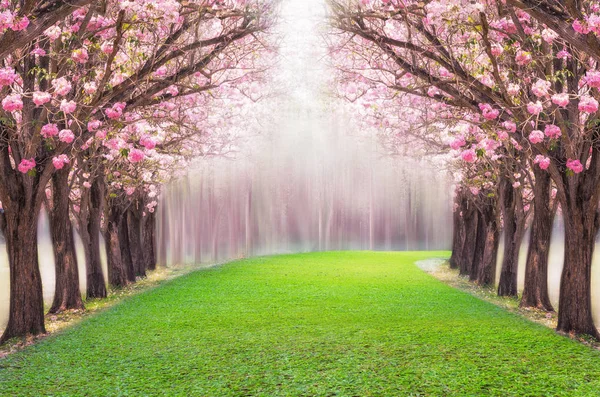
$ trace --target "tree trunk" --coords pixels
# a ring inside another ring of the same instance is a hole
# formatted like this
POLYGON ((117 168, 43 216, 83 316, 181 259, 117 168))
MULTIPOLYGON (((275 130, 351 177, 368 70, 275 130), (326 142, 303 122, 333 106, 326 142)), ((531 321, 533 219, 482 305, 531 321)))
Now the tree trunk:
POLYGON ((38 261, 37 248, 37 223, 39 211, 27 199, 23 199, 5 207, 4 220, 5 226, 4 230, 10 270, 10 288, 9 321, 0 341, 2 343, 13 337, 21 337, 30 334, 36 335, 45 333, 42 284, 38 261))
POLYGON ((105 298, 107 295, 107 291, 101 263, 100 248, 100 234, 101 224, 104 202, 104 187, 103 174, 94 180, 91 187, 90 196, 89 222, 87 227, 90 238, 89 250, 86 254, 87 267, 87 298, 105 298))
POLYGON ((482 213, 479 209, 475 209, 475 216, 477 220, 475 235, 475 246, 473 250, 473 257, 469 273, 469 280, 473 282, 477 280, 477 276, 480 271, 480 268, 484 266, 484 257, 486 244, 487 232, 486 227, 486 223, 484 217, 482 213))
POLYGON ((108 269, 109 283, 112 287, 120 288, 128 284, 127 274, 121 255, 121 249, 119 241, 119 228, 123 215, 119 209, 115 206, 111 206, 107 209, 106 222, 106 230, 104 234, 105 238, 106 249, 108 269))
POLYGON ((461 275, 469 275, 472 267, 476 242, 478 217, 477 216, 477 211, 473 203, 469 202, 466 211, 463 211, 463 219, 465 227, 465 240, 461 257, 462 262, 459 265, 459 271, 461 275))
POLYGON ((130 252, 132 264, 136 277, 146 278, 146 270, 142 246, 142 217, 143 207, 139 202, 135 202, 127 211, 126 218, 130 252))
POLYGON ((498 220, 495 203, 487 206, 480 212, 485 226, 485 242, 481 265, 478 267, 478 271, 476 279, 476 283, 482 286, 490 286, 494 285, 496 272, 498 247, 499 245, 499 229, 498 220))
MULTIPOLYGON (((157 261, 156 256, 156 209, 152 212, 148 212, 142 220, 142 243, 144 258, 145 267, 150 270, 155 270, 157 261)), ((198 240, 198 245, 201 243, 198 240)))
POLYGON ((465 240, 465 225, 463 215, 463 210, 466 210, 466 199, 463 194, 459 191, 456 196, 456 201, 453 216, 453 233, 452 254, 449 260, 450 269, 459 269, 459 265, 463 260, 462 256, 465 240))
POLYGON ((66 167, 55 172, 52 177, 52 204, 49 212, 51 237, 52 241, 55 261, 55 287, 54 300, 48 313, 57 313, 71 309, 84 309, 79 282, 78 267, 73 234, 73 229, 69 215, 69 177, 70 167, 66 167))
POLYGON ((504 255, 501 270, 498 291, 498 296, 517 296, 518 292, 517 287, 517 283, 519 252, 523 237, 525 225, 525 218, 523 209, 522 196, 520 192, 512 186, 510 180, 503 178, 500 183, 500 192, 501 206, 504 224, 504 255))
POLYGON ((117 232, 123 266, 125 270, 128 282, 135 283, 136 281, 136 277, 135 270, 132 259, 130 246, 129 241, 129 236, 128 223, 126 219, 126 209, 123 213, 123 219, 118 224, 118 234, 117 232))
POLYGON ((525 274, 524 288, 520 306, 523 307, 532 307, 548 311, 554 310, 549 298, 548 291, 548 262, 555 210, 551 208, 550 200, 551 194, 551 182, 549 174, 544 170, 534 167, 535 181, 533 188, 534 196, 533 200, 534 208, 533 220, 531 226, 529 243, 525 274))
POLYGON ((592 317, 591 292, 591 266, 596 234, 598 229, 597 200, 585 200, 584 195, 579 193, 583 186, 570 186, 572 191, 568 198, 566 203, 561 202, 561 209, 564 215, 565 229, 565 245, 564 264, 561 279, 557 330, 568 333, 587 334, 600 340, 600 335, 594 324, 592 317))

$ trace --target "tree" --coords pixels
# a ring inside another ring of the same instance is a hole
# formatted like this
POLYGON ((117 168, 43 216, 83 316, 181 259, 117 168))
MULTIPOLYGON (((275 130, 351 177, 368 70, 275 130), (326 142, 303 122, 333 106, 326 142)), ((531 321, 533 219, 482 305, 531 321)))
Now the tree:
POLYGON ((141 2, 111 3, 77 9, 46 30, 42 36, 35 36, 5 57, 0 79, 2 114, 0 132, 4 146, 0 146, 0 199, 5 210, 7 246, 11 269, 11 298, 9 322, 1 340, 32 333, 44 333, 42 297, 35 240, 37 219, 45 194, 45 189, 56 171, 93 145, 100 145, 118 138, 127 114, 132 115, 144 108, 164 105, 177 96, 182 97, 209 90, 222 83, 222 78, 234 63, 231 59, 243 59, 260 56, 262 45, 258 35, 269 27, 272 2, 238 2, 202 1, 184 4, 166 0, 158 10, 152 3, 141 2))
MULTIPOLYGON (((597 231, 598 187, 600 153, 596 147, 597 85, 594 56, 581 51, 568 34, 565 39, 534 17, 535 8, 527 12, 500 2, 454 6, 454 3, 405 3, 372 1, 356 2, 330 1, 333 27, 351 36, 350 45, 361 49, 356 51, 371 62, 380 62, 379 71, 388 75, 391 89, 437 100, 453 110, 478 114, 487 138, 501 143, 507 150, 502 156, 515 152, 520 154, 514 160, 529 162, 548 171, 556 187, 566 226, 566 249, 564 269, 561 279, 561 294, 558 330, 599 336, 591 318, 590 277, 591 256, 597 231)), ((483 154, 479 147, 470 149, 478 160, 483 154)), ((540 223, 534 222, 532 227, 539 227, 540 223)))

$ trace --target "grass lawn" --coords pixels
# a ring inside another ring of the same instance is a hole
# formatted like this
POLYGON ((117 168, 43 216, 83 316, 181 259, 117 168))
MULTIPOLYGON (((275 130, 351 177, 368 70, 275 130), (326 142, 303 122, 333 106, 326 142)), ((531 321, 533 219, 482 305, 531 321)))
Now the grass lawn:
POLYGON ((511 313, 441 283, 412 265, 414 261, 448 253, 401 253, 333 252, 249 259, 189 274, 125 301, 29 348, 0 360, 0 396, 12 396, 328 396, 596 396, 600 394, 600 353, 511 313))

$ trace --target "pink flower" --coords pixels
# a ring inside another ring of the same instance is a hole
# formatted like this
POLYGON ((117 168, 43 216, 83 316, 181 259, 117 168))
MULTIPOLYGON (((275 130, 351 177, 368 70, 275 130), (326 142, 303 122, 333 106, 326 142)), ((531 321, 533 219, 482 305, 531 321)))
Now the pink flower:
POLYGON ((579 111, 587 113, 595 113, 598 109, 598 103, 595 99, 590 96, 582 96, 580 99, 578 107, 579 111))
POLYGON ((30 158, 32 159, 22 159, 19 165, 18 164, 18 169, 21 173, 25 174, 27 173, 36 166, 36 163, 34 158, 30 158))
POLYGON ((530 63, 532 59, 531 53, 525 51, 519 50, 516 55, 515 60, 517 64, 522 66, 526 65, 530 63))
POLYGON ((455 137, 453 141, 450 142, 450 146, 453 150, 457 150, 458 149, 466 144, 464 137, 460 136, 456 137, 455 137))
POLYGON ((568 59, 572 57, 570 53, 566 50, 562 49, 564 50, 559 51, 556 56, 559 59, 568 59))
POLYGON ((507 88, 507 93, 512 96, 515 96, 519 94, 520 90, 520 86, 516 84, 512 83, 510 83, 507 88))
POLYGON ((11 85, 17 78, 19 74, 15 73, 14 69, 9 67, 4 67, 6 68, 0 68, 0 88, 3 86, 7 86, 11 85))
POLYGON ((461 155, 462 160, 466 162, 471 163, 475 162, 477 158, 477 155, 474 149, 469 149, 462 152, 461 155))
POLYGON ((61 29, 57 26, 54 26, 47 29, 43 32, 50 40, 51 41, 55 41, 62 33, 61 29))
POLYGON ((128 160, 132 163, 137 163, 142 161, 145 157, 144 153, 141 150, 133 148, 135 149, 131 149, 128 156, 128 160))
POLYGON ((54 168, 58 170, 63 169, 64 165, 69 163, 69 159, 67 155, 63 154, 52 158, 52 161, 54 168))
POLYGON ((136 187, 125 187, 125 189, 124 189, 127 195, 129 196, 133 195, 136 189, 134 188, 136 187))
POLYGON ((517 181, 512 184, 513 188, 517 189, 518 188, 522 185, 521 184, 519 181, 517 181))
POLYGON ((573 29, 578 33, 582 34, 586 34, 589 33, 590 30, 589 29, 583 22, 579 20, 575 20, 572 24, 573 29))
POLYGON ((511 121, 505 121, 502 125, 506 130, 512 133, 515 133, 517 128, 517 124, 511 121))
POLYGON ((84 84, 84 92, 89 95, 93 94, 97 91, 97 87, 95 82, 89 82, 84 84))
POLYGON ((65 77, 61 77, 52 81, 52 85, 55 91, 55 94, 62 96, 63 96, 69 93, 72 88, 71 84, 65 77))
POLYGON ((60 110, 64 112, 65 114, 69 114, 75 111, 77 107, 77 104, 73 101, 66 101, 64 98, 61 102, 60 106, 60 110))
POLYGON ((555 139, 559 138, 561 135, 561 129, 557 126, 552 124, 545 126, 544 132, 546 136, 550 138, 555 139))
POLYGON ((73 142, 73 141, 75 137, 72 131, 68 129, 64 129, 60 131, 59 136, 59 140, 62 142, 69 143, 73 142))
POLYGON ((5 111, 10 112, 22 110, 23 106, 23 103, 20 95, 18 94, 13 94, 5 97, 2 101, 2 106, 5 111))
POLYGON ((179 91, 179 90, 176 86, 172 85, 173 86, 169 86, 165 91, 171 95, 173 97, 178 95, 179 91))
POLYGON ((556 32, 550 29, 547 28, 542 31, 542 39, 546 42, 550 44, 559 36, 556 32))
POLYGON ((97 120, 90 120, 87 125, 88 130, 93 132, 94 131, 101 127, 102 123, 101 121, 97 120))
POLYGON ((144 135, 140 138, 139 143, 142 145, 148 150, 154 149, 156 145, 156 143, 154 139, 150 136, 146 135, 144 135))
POLYGON ((543 170, 545 170, 549 167, 550 163, 550 159, 549 158, 542 155, 537 155, 534 160, 534 163, 539 165, 538 166, 543 170))
POLYGON ((105 114, 111 119, 117 119, 121 117, 123 113, 124 107, 125 109, 126 104, 122 102, 118 102, 120 103, 116 103, 110 108, 105 110, 105 114))
POLYGON ((39 47, 37 47, 29 53, 31 54, 29 55, 33 55, 42 56, 46 55, 46 51, 43 49, 39 47))
POLYGON ((166 66, 162 66, 158 68, 157 68, 155 72, 154 71, 154 76, 157 77, 162 77, 166 75, 167 71, 167 70, 166 66))
POLYGON ((488 120, 492 120, 496 119, 499 115, 499 111, 497 109, 493 109, 490 104, 479 103, 479 108, 482 112, 484 118, 488 120))
MULTIPOLYGON (((0 30, 3 30, 8 28, 12 26, 14 22, 15 15, 11 11, 7 9, 7 10, 0 12, 0 30)), ((4 8, 8 8, 8 2, 2 2, 4 3, 0 3, 3 9, 4 8)))
POLYGON ((537 115, 543 111, 543 107, 541 102, 540 101, 534 102, 536 103, 530 102, 527 106, 527 110, 530 114, 535 115, 537 115))
POLYGON ((536 144, 542 142, 544 139, 544 134, 542 131, 538 130, 535 130, 531 132, 529 136, 529 141, 534 144, 536 144))
POLYGON ((85 181, 84 183, 83 181, 83 185, 84 187, 89 189, 90 187, 91 189, 91 183, 89 181, 85 181))
POLYGON ((12 24, 14 25, 10 28, 14 31, 20 31, 24 30, 28 27, 30 22, 26 15, 17 22, 12 24))
POLYGON ((569 103, 569 95, 566 93, 561 93, 557 94, 552 95, 552 102, 558 106, 562 107, 566 107, 569 103))
POLYGON ((81 49, 74 50, 72 54, 72 58, 77 62, 82 64, 87 62, 89 58, 88 52, 85 48, 81 48, 81 49))
POLYGON ((103 53, 108 55, 112 53, 114 48, 111 42, 104 42, 101 46, 100 48, 103 53))
POLYGON ((502 46, 496 43, 495 43, 491 45, 491 51, 492 55, 496 57, 502 54, 503 52, 504 51, 502 46))
POLYGON ((583 79, 588 86, 596 88, 600 88, 600 72, 596 70, 592 70, 588 71, 583 79))
POLYGON ((100 130, 96 132, 95 137, 97 139, 101 140, 105 139, 107 135, 107 131, 105 130, 100 130))
POLYGON ((579 160, 574 160, 568 159, 566 165, 566 166, 576 174, 581 173, 583 170, 583 166, 579 160))
POLYGON ((41 135, 45 138, 49 138, 58 135, 59 131, 57 125, 55 124, 45 124, 41 129, 41 135))
POLYGON ((50 101, 52 97, 50 93, 38 91, 34 91, 36 92, 33 92, 33 102, 37 105, 35 106, 40 106, 50 101))
POLYGON ((544 97, 548 95, 548 91, 551 87, 551 83, 545 80, 539 79, 538 79, 536 83, 533 84, 531 90, 534 95, 538 97, 544 97))

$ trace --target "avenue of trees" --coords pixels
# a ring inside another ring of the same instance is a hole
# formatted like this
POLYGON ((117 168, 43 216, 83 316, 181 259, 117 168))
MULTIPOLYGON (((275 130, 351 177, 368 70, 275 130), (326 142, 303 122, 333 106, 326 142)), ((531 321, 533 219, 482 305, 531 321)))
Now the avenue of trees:
POLYGON ((451 172, 457 179, 451 265, 479 285, 494 285, 497 265, 501 267, 497 294, 516 297, 519 248, 528 226, 530 234, 521 306, 553 311, 548 295, 547 268, 553 221, 556 214, 563 216, 565 231, 565 250, 558 311, 558 331, 600 337, 592 318, 591 303, 591 273, 592 257, 600 221, 600 120, 598 111, 600 96, 600 3, 593 1, 512 0, 496 1, 328 0, 330 23, 333 29, 329 39, 330 51, 338 71, 337 86, 341 96, 359 104, 366 119, 385 134, 385 144, 393 146, 409 143, 413 152, 446 154, 451 160, 451 172), (496 263, 500 232, 505 236, 503 263, 496 263))
POLYGON ((232 144, 224 127, 233 112, 252 96, 266 71, 272 51, 265 36, 273 21, 274 1, 248 0, 123 0, 29 1, 9 0, 0 2, 0 198, 3 207, 0 222, 8 253, 10 272, 10 297, 9 320, 0 342, 10 338, 45 333, 43 300, 37 248, 37 221, 42 208, 48 211, 56 268, 56 290, 50 313, 84 308, 80 291, 73 233, 73 225, 84 244, 88 298, 104 298, 108 294, 100 261, 100 234, 105 238, 110 287, 121 287, 143 276, 156 266, 155 212, 161 185, 182 172, 191 158, 226 152, 232 144))

